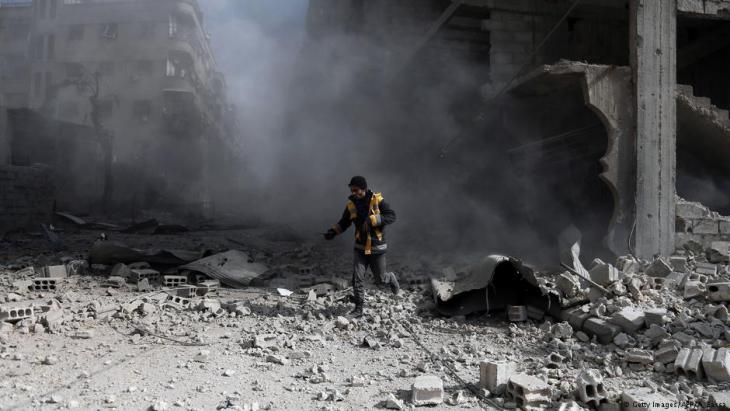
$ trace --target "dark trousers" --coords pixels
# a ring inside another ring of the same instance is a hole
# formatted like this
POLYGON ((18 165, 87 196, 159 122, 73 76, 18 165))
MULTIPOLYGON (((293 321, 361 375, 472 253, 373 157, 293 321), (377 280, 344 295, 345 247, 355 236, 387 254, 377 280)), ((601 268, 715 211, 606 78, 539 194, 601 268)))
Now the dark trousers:
POLYGON ((370 268, 374 276, 377 283, 383 283, 386 267, 386 258, 385 254, 375 254, 367 255, 362 251, 354 250, 354 263, 352 283, 354 296, 354 301, 356 305, 362 305, 364 302, 364 279, 367 269, 370 268))

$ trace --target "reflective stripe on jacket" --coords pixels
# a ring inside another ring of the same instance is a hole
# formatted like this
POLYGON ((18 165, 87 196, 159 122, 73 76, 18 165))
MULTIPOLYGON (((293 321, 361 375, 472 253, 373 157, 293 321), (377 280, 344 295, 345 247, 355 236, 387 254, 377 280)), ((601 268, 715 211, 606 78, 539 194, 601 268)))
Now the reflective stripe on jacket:
POLYGON ((351 195, 341 218, 332 228, 338 234, 346 231, 349 226, 355 224, 355 249, 362 250, 366 255, 384 253, 387 249, 387 245, 384 234, 385 226, 393 223, 396 219, 395 213, 384 200, 381 193, 374 193, 369 190, 363 199, 358 199, 351 195), (367 215, 358 215, 358 202, 366 202, 367 206, 367 215))

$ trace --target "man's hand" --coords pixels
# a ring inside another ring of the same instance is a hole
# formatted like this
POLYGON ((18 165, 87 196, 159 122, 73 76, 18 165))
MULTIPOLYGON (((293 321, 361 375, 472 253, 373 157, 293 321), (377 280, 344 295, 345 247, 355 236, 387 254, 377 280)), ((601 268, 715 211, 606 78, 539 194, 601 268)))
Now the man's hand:
POLYGON ((330 229, 325 233, 323 234, 325 239, 327 240, 331 240, 336 236, 336 232, 332 229, 330 229))

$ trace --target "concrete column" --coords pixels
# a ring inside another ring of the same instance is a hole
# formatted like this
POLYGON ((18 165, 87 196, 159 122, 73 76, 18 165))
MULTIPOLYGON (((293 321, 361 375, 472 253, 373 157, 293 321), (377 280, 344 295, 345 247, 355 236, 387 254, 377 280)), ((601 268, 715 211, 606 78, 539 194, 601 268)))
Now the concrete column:
POLYGON ((635 253, 639 258, 650 258, 656 254, 667 255, 674 251, 675 217, 676 141, 676 24, 677 0, 630 0, 630 32, 631 62, 637 111, 636 120, 636 147, 637 163, 635 253))

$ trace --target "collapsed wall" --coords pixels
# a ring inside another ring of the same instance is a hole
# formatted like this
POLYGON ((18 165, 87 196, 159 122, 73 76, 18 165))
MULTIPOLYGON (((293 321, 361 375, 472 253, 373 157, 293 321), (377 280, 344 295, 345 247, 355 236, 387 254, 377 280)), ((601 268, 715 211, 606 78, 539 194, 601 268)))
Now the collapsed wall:
POLYGON ((716 242, 726 241, 730 240, 730 216, 723 216, 716 212, 712 211, 707 207, 697 202, 690 202, 677 196, 676 209, 676 235, 675 239, 676 247, 680 248, 691 245, 693 243, 699 243, 703 249, 712 248, 722 246, 716 242))
POLYGON ((15 229, 33 227, 42 222, 49 221, 53 210, 54 200, 54 186, 51 173, 48 168, 39 166, 28 167, 10 166, 0 166, 0 234, 15 229))

